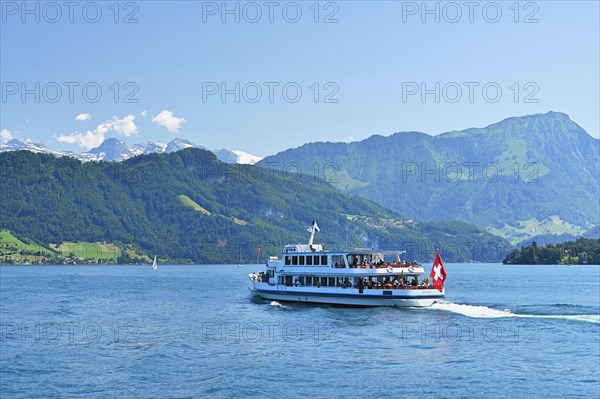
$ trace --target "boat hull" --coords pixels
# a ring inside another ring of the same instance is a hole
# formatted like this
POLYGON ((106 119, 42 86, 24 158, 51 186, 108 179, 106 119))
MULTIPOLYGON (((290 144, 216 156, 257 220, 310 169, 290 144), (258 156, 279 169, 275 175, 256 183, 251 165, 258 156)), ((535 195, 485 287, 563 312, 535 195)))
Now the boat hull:
POLYGON ((255 287, 252 291, 257 295, 265 299, 271 300, 291 302, 314 303, 347 306, 370 307, 429 307, 437 300, 444 299, 444 294, 436 290, 436 294, 432 290, 392 290, 390 295, 383 295, 382 290, 364 290, 362 294, 355 290, 347 290, 357 292, 340 293, 342 292, 318 292, 295 290, 278 290, 259 289, 255 287))

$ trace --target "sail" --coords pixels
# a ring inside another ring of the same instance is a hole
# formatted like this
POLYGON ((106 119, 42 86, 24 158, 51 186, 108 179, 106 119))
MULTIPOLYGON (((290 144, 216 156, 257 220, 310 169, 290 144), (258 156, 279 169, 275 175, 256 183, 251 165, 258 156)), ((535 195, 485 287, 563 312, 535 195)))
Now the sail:
POLYGON ((155 269, 156 271, 157 267, 157 258, 155 254, 152 266, 152 269, 155 269))

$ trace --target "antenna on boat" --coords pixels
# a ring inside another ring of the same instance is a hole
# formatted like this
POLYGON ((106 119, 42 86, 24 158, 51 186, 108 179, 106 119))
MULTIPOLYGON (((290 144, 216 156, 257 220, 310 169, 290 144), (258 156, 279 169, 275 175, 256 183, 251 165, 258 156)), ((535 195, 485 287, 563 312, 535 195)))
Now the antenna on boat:
POLYGON ((307 230, 307 231, 311 232, 311 235, 308 244, 310 248, 313 244, 314 238, 315 233, 319 231, 320 231, 315 219, 314 221, 313 219, 312 226, 308 227, 307 230))

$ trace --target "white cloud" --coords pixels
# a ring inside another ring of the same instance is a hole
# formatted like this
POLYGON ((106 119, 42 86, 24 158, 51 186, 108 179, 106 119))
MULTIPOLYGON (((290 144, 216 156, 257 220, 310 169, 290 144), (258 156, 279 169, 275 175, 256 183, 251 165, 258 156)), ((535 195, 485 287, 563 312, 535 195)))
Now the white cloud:
POLYGON ((180 128, 182 123, 187 121, 183 118, 179 118, 175 117, 173 113, 167 110, 164 110, 160 113, 152 118, 152 122, 154 122, 164 127, 171 132, 178 132, 180 128))
POLYGON ((7 142, 13 139, 13 136, 11 132, 7 129, 2 129, 0 132, 0 138, 1 142, 7 142))
POLYGON ((135 123, 135 116, 130 114, 120 119, 116 117, 109 121, 103 122, 109 130, 113 130, 117 132, 122 134, 127 137, 137 135, 138 131, 138 127, 135 123))
POLYGON ((99 146, 104 140, 105 134, 96 130, 89 130, 86 132, 78 132, 66 135, 59 135, 54 138, 58 141, 65 143, 70 143, 75 144, 87 150, 99 146))
POLYGON ((55 136, 55 139, 60 142, 75 144, 85 149, 90 149, 99 146, 105 139, 106 134, 111 131, 113 131, 128 136, 136 135, 138 132, 138 128, 135 123, 135 117, 132 115, 128 115, 120 119, 115 117, 100 124, 95 129, 84 132, 77 132, 69 134, 55 136))
POLYGON ((75 120, 79 121, 83 121, 90 120, 91 118, 91 114, 89 113, 81 113, 83 114, 78 114, 75 118, 75 120))
POLYGON ((140 114, 140 115, 145 117, 148 113, 148 112, 147 110, 143 110, 140 114))

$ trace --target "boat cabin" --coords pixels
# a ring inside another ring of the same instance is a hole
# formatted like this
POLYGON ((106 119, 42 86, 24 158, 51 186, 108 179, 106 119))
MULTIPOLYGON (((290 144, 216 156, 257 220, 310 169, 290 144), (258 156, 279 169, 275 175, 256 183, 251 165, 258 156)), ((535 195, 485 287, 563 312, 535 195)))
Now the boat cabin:
POLYGON ((400 255, 405 251, 383 251, 367 249, 357 249, 350 252, 323 252, 318 244, 319 250, 313 248, 309 248, 305 245, 287 245, 284 250, 283 257, 283 266, 327 266, 340 269, 349 268, 363 268, 394 267, 408 267, 416 264, 410 264, 401 260, 400 255))

